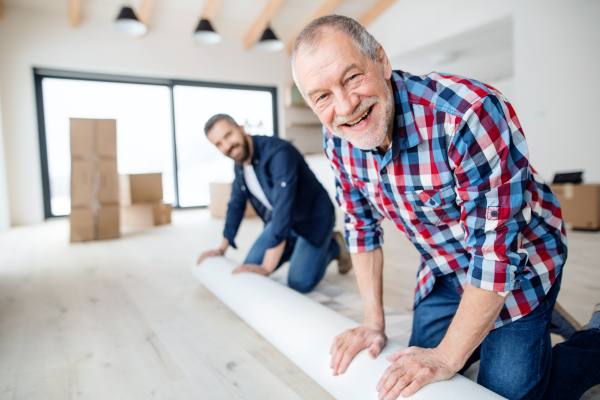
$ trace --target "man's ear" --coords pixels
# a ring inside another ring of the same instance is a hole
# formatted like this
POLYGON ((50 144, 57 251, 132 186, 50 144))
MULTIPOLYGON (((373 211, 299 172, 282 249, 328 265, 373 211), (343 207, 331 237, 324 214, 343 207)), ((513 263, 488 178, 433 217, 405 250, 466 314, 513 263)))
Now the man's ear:
POLYGON ((392 74, 392 69, 391 64, 384 49, 383 48, 380 44, 378 44, 377 53, 378 60, 381 67, 381 70, 385 79, 390 79, 392 74))

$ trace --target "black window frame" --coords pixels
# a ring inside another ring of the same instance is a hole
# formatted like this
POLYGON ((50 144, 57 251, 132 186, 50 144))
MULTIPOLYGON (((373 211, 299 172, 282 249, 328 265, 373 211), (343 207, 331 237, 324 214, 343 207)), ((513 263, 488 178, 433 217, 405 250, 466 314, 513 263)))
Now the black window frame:
POLYGON ((45 219, 60 217, 52 214, 49 171, 48 160, 42 82, 44 78, 51 78, 116 83, 143 84, 148 85, 165 86, 169 88, 172 125, 172 133, 175 200, 174 208, 181 209, 204 208, 207 206, 195 206, 181 207, 179 201, 179 182, 178 177, 174 90, 174 86, 189 86, 228 89, 249 90, 270 92, 272 96, 273 136, 279 137, 278 122, 278 106, 277 87, 273 86, 249 85, 244 84, 189 80, 145 77, 61 70, 33 67, 37 113, 43 195, 44 211, 45 219))

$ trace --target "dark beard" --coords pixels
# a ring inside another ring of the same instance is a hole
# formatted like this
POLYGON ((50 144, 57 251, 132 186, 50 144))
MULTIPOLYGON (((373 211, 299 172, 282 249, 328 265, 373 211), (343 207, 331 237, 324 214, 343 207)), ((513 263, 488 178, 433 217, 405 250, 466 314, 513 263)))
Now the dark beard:
MULTIPOLYGON (((249 146, 247 142, 247 138, 245 136, 243 142, 240 146, 241 146, 241 151, 237 158, 229 157, 232 158, 236 163, 241 164, 247 159, 249 152, 249 146)), ((232 148, 230 151, 233 150, 232 148)))

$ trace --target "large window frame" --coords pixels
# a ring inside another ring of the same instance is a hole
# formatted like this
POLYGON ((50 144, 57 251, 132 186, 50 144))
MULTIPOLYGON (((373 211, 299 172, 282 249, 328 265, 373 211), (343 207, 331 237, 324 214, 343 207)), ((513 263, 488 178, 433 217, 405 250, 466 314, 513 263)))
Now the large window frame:
POLYGON ((270 92, 272 96, 273 136, 278 137, 278 110, 277 87, 216 82, 158 78, 142 77, 70 71, 41 68, 33 68, 33 74, 35 86, 40 154, 44 209, 45 219, 58 217, 52 214, 51 205, 50 180, 49 172, 43 95, 42 80, 48 78, 102 82, 138 84, 165 86, 169 88, 170 93, 171 121, 171 134, 173 146, 173 155, 175 202, 174 207, 178 209, 205 208, 207 206, 195 206, 181 207, 179 200, 179 188, 177 158, 174 87, 179 86, 191 86, 211 88, 263 91, 270 92))

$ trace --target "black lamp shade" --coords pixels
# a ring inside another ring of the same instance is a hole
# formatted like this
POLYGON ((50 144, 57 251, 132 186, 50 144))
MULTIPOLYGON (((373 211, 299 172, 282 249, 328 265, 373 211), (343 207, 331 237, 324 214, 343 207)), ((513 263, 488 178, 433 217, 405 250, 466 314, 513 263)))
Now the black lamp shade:
POLYGON ((284 45, 282 41, 278 39, 273 31, 270 27, 267 27, 263 33, 258 43, 257 42, 257 47, 263 50, 273 52, 283 49, 284 45))
POLYGON ((127 6, 123 6, 117 18, 117 20, 128 19, 139 21, 132 8, 127 6))
POLYGON ((201 44, 208 44, 210 45, 218 43, 221 41, 221 37, 214 29, 211 24, 209 20, 202 18, 198 24, 193 36, 194 40, 201 44))
POLYGON ((144 35, 147 31, 147 27, 143 23, 139 21, 132 8, 127 6, 123 6, 113 26, 115 30, 121 33, 132 36, 139 36, 144 35))

